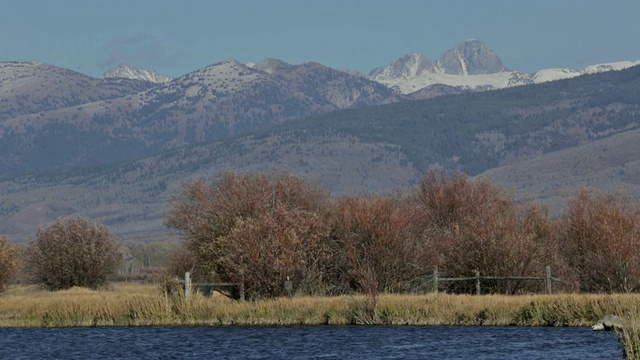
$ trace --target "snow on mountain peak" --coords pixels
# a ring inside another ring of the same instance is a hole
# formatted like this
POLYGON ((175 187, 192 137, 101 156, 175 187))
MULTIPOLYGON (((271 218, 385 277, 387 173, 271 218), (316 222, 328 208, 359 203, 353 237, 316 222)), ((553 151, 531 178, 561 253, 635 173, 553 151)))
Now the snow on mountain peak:
POLYGON ((571 78, 582 75, 582 72, 574 69, 560 68, 551 68, 549 69, 543 69, 537 72, 533 75, 532 79, 534 83, 540 83, 559 80, 571 78))
POLYGON ((153 70, 144 70, 133 67, 126 64, 122 64, 109 70, 102 75, 102 78, 123 78, 137 80, 141 80, 148 81, 154 83, 165 83, 170 81, 173 79, 171 77, 159 74, 153 70))
POLYGON ((415 52, 394 61, 388 66, 375 69, 370 72, 369 77, 374 80, 406 79, 420 76, 425 73, 434 73, 434 66, 425 56, 417 52, 415 52))
POLYGON ((293 68, 293 66, 281 60, 272 58, 267 58, 254 65, 252 68, 263 71, 267 73, 272 74, 283 70, 287 70, 293 68))
POLYGON ((636 62, 628 61, 622 61, 620 62, 616 62, 599 64, 586 67, 583 72, 587 74, 598 73, 608 71, 622 70, 633 66, 640 65, 640 61, 634 61, 636 62))
POLYGON ((195 72, 199 72, 227 74, 230 75, 235 76, 241 73, 248 72, 255 72, 255 67, 250 67, 242 63, 235 59, 228 59, 221 62, 214 64, 208 66, 195 72))
POLYGON ((508 71, 496 53, 485 44, 482 40, 469 39, 444 53, 441 58, 436 61, 436 66, 441 73, 463 75, 469 75, 490 74, 508 71))
POLYGON ((229 59, 192 72, 174 80, 173 84, 181 84, 186 87, 185 93, 188 97, 195 96, 219 96, 215 94, 230 93, 245 88, 265 77, 258 69, 252 68, 234 59, 229 59))
POLYGON ((467 39, 454 48, 449 50, 432 65, 421 53, 413 53, 396 60, 387 66, 374 69, 369 74, 369 79, 379 82, 404 94, 412 93, 436 84, 440 84, 470 90, 488 90, 565 79, 587 74, 623 69, 640 64, 640 61, 627 61, 608 63, 590 66, 581 71, 572 69, 543 69, 534 74, 512 71, 506 68, 496 53, 481 40, 473 39, 467 39))

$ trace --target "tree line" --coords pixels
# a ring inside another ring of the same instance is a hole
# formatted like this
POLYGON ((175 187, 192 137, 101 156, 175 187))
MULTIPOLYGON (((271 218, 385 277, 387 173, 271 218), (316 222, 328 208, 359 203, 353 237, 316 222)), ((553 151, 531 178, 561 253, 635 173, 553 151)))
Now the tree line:
MULTIPOLYGON (((415 188, 409 192, 387 196, 380 195, 350 196, 334 199, 316 183, 284 172, 240 174, 229 172, 212 182, 198 180, 187 183, 171 201, 167 225, 182 230, 183 242, 168 270, 176 276, 190 270, 196 278, 208 281, 244 282, 247 296, 257 298, 285 295, 284 282, 288 276, 293 281, 299 294, 332 295, 358 292, 373 294, 384 292, 414 293, 430 291, 433 287, 430 281, 434 267, 445 269, 450 276, 470 276, 475 271, 494 276, 544 276, 546 266, 551 266, 555 276, 564 280, 559 290, 590 292, 630 292, 640 290, 640 265, 635 261, 640 253, 640 206, 621 196, 580 188, 558 218, 552 219, 545 208, 536 202, 517 201, 505 190, 487 179, 472 179, 462 174, 433 170, 423 176, 415 188)), ((497 281, 482 284, 489 292, 513 294, 539 291, 543 284, 527 280, 497 281)), ((448 292, 470 293, 475 290, 473 283, 449 283, 448 292)))
MULTIPOLYGON (((622 196, 580 188, 557 218, 551 218, 545 208, 536 202, 516 200, 505 190, 487 179, 472 179, 463 174, 432 170, 423 176, 413 190, 391 195, 369 195, 334 198, 317 183, 282 171, 243 174, 228 172, 214 181, 196 180, 185 184, 170 201, 166 224, 181 231, 183 239, 169 257, 167 277, 181 276, 189 270, 196 281, 244 283, 247 298, 261 298, 287 295, 283 282, 288 278, 293 282, 295 293, 303 295, 334 295, 356 293, 419 293, 432 291, 431 277, 434 268, 445 269, 449 276, 469 277, 474 271, 493 276, 544 276, 546 266, 551 266, 555 276, 564 280, 556 290, 568 292, 634 292, 640 290, 640 264, 636 260, 640 255, 640 205, 622 196)), ((31 282, 41 284, 48 290, 57 290, 78 286, 98 288, 106 285, 123 261, 121 247, 104 226, 83 218, 64 218, 42 228, 20 252, 6 237, 0 237, 0 290, 4 290, 20 267, 31 282)), ((491 293, 517 294, 541 291, 543 284, 529 280, 487 281, 482 288, 491 293)), ((447 292, 474 293, 474 282, 447 283, 447 292)))

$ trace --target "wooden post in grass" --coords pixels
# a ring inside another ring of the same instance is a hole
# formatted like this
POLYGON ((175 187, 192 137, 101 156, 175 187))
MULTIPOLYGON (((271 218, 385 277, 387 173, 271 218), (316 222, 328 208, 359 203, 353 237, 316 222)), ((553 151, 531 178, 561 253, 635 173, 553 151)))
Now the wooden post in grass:
POLYGON ((241 269, 241 279, 239 291, 239 297, 241 302, 244 302, 245 300, 245 292, 244 269, 241 269))
POLYGON ((546 290, 547 294, 551 294, 552 292, 552 287, 551 270, 550 266, 547 266, 546 269, 546 290))
POLYGON ((476 280, 476 295, 480 295, 481 294, 480 277, 480 273, 478 270, 474 270, 474 272, 476 280))
POLYGON ((434 269, 433 274, 433 289, 435 294, 438 294, 439 285, 438 281, 438 268, 437 265, 434 269))
POLYGON ((289 276, 287 276, 285 281, 284 283, 285 291, 287 292, 287 296, 290 297, 292 297, 293 285, 292 281, 291 281, 289 276))
POLYGON ((188 302, 190 296, 191 288, 191 283, 190 272, 186 272, 184 278, 184 292, 185 298, 188 302))

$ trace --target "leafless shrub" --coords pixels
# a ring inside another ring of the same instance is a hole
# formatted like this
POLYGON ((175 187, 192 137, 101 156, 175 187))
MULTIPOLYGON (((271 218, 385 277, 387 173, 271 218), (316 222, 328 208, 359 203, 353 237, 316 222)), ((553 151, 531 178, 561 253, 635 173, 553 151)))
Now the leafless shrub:
MULTIPOLYGON (((377 196, 345 197, 331 202, 326 192, 313 183, 283 172, 245 174, 227 173, 213 183, 198 181, 185 184, 180 194, 172 200, 167 224, 183 231, 185 241, 169 265, 171 274, 182 276, 185 271, 191 271, 195 279, 245 283, 248 298, 285 295, 284 281, 288 275, 295 284, 295 292, 303 294, 332 294, 361 291, 375 298, 379 292, 414 292, 427 290, 431 284, 429 277, 436 265, 454 277, 470 277, 476 269, 483 276, 512 277, 544 277, 546 265, 552 267, 553 275, 564 280, 561 290, 572 290, 573 282, 585 291, 638 291, 640 285, 640 266, 634 261, 640 254, 639 207, 615 196, 595 197, 589 192, 581 192, 572 202, 562 220, 551 222, 545 208, 532 202, 516 201, 502 189, 487 179, 471 180, 466 175, 432 171, 422 178, 416 191, 406 198, 377 196)), ((482 292, 509 293, 539 292, 544 288, 544 282, 528 280, 483 280, 482 292)), ((446 290, 455 292, 475 292, 475 283, 451 282, 446 290)))
POLYGON ((347 290, 361 291, 374 296, 380 292, 392 292, 411 291, 415 289, 415 282, 431 269, 432 250, 422 244, 414 230, 416 211, 406 203, 387 197, 374 196, 361 198, 346 197, 339 200, 332 209, 331 221, 333 252, 336 256, 333 271, 335 285, 347 290))
POLYGON ((298 257, 313 249, 304 242, 316 242, 316 230, 321 232, 320 221, 315 214, 323 207, 328 194, 314 183, 284 172, 259 173, 242 175, 228 171, 218 181, 208 184, 201 180, 185 184, 180 195, 171 200, 171 209, 167 221, 168 225, 183 231, 186 251, 194 258, 194 278, 233 281, 245 280, 255 296, 267 296, 281 294, 283 276, 297 276, 301 286, 315 273, 308 268, 313 265, 298 257), (281 224, 289 224, 290 228, 283 228, 281 224))
MULTIPOLYGON (((483 179, 473 181, 461 174, 452 175, 436 170, 430 172, 421 180, 416 196, 424 211, 423 222, 426 237, 434 240, 441 256, 440 265, 452 276, 471 276, 477 270, 483 275, 502 276, 543 276, 554 249, 550 240, 551 228, 546 213, 534 204, 516 206, 510 196, 490 181, 483 179)), ((536 285, 526 281, 485 281, 483 287, 486 291, 498 293, 511 293, 527 291, 536 285)), ((474 292, 474 283, 455 282, 451 284, 450 290, 462 292, 474 292)))
POLYGON ((70 288, 76 286, 95 289, 106 285, 110 276, 116 271, 121 261, 122 256, 118 249, 118 245, 110 236, 106 228, 85 218, 64 218, 56 221, 45 228, 39 229, 35 238, 29 244, 26 251, 26 269, 30 274, 32 282, 39 283, 49 290, 58 290, 70 288))
POLYGON ((267 212, 251 218, 240 220, 227 239, 228 245, 228 255, 224 260, 224 268, 227 279, 234 282, 244 282, 247 297, 254 298, 287 295, 284 285, 287 276, 295 284, 297 293, 319 293, 323 288, 323 273, 328 260, 328 250, 325 245, 328 233, 326 225, 318 215, 312 212, 279 205, 267 212))
POLYGON ((635 292, 640 290, 640 224, 640 206, 633 204, 626 198, 610 194, 597 194, 587 189, 581 189, 571 201, 561 220, 558 233, 560 248, 567 262, 579 279, 580 290, 587 292, 635 292))
POLYGON ((178 278, 182 278, 186 272, 193 272, 196 266, 196 258, 188 248, 187 250, 186 244, 183 243, 175 248, 171 253, 169 257, 168 264, 166 270, 166 276, 172 279, 178 278))
POLYGON ((15 245, 10 242, 8 237, 0 234, 0 292, 4 292, 14 276, 15 276, 20 264, 18 249, 15 245))

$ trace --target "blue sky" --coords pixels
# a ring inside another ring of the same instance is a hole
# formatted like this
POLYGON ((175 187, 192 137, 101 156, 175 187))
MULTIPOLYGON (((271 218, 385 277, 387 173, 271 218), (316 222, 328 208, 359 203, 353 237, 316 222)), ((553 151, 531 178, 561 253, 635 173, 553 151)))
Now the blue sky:
POLYGON ((123 63, 173 76, 178 76, 232 57, 242 62, 256 62, 268 57, 278 58, 293 64, 314 61, 336 68, 367 72, 417 50, 434 61, 448 49, 469 38, 482 39, 495 50, 508 68, 529 72, 552 67, 582 68, 597 63, 640 59, 640 0, 446 0, 438 1, 416 0, 344 0, 231 0, 227 1, 107 0, 1 0, 0 5, 0 61, 42 61, 95 76, 114 66, 123 63))

